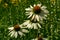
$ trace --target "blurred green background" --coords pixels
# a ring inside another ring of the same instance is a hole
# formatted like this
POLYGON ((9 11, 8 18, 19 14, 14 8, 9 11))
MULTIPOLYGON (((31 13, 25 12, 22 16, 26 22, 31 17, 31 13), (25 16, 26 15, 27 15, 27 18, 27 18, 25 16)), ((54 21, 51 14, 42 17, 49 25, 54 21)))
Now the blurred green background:
POLYGON ((44 38, 48 38, 48 40, 60 40, 60 0, 0 0, 0 40, 30 40, 34 38, 35 38, 38 33, 37 34, 37 30, 30 30, 32 29, 28 30, 31 32, 25 35, 27 36, 20 38, 21 37, 15 38, 10 38, 8 35, 8 29, 6 29, 10 26, 13 26, 15 24, 22 24, 24 21, 25 19, 26 21, 27 17, 25 14, 25 8, 27 8, 31 5, 42 3, 42 5, 48 6, 47 7, 48 11, 49 9, 49 14, 46 20, 42 21, 45 23, 41 24, 42 28, 40 30, 40 34, 42 34, 44 38))

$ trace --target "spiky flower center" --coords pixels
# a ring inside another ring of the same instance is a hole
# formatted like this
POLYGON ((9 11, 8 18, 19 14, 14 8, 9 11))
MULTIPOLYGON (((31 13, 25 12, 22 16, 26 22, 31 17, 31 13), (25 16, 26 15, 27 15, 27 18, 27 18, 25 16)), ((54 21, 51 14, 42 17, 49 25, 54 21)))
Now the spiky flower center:
POLYGON ((15 31, 19 31, 20 29, 19 25, 15 25, 14 27, 15 31))
POLYGON ((34 13, 39 14, 41 12, 41 8, 39 6, 35 6, 34 9, 34 13))
POLYGON ((41 37, 39 37, 38 40, 43 40, 43 38, 41 37))

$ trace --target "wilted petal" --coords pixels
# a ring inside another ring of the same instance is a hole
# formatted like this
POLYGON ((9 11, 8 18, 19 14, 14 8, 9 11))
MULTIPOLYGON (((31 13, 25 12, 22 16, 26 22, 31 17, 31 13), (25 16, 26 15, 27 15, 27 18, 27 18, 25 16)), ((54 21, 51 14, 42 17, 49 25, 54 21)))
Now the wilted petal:
POLYGON ((15 35, 15 37, 16 39, 18 35, 16 31, 14 37, 15 35))

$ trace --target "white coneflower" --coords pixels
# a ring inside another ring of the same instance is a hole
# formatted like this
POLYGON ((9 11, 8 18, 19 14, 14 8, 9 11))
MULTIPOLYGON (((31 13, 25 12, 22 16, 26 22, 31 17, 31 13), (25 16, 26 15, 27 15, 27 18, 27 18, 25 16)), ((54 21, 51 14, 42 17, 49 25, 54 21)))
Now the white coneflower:
POLYGON ((15 27, 10 27, 8 28, 10 33, 8 34, 12 36, 10 37, 14 37, 17 38, 18 35, 22 36, 21 37, 26 35, 23 33, 28 33, 29 31, 25 29, 21 29, 24 28, 22 26, 17 24, 18 25, 13 26, 15 27))
POLYGON ((31 40, 47 40, 47 38, 39 37, 35 38, 31 40))
POLYGON ((25 14, 29 16, 27 17, 32 19, 30 20, 38 21, 39 22, 41 20, 46 19, 44 18, 48 15, 46 14, 50 12, 46 9, 48 7, 44 6, 40 5, 42 4, 36 4, 38 5, 34 4, 34 6, 31 6, 30 4, 30 8, 27 8, 25 9, 27 14, 25 14))
POLYGON ((22 24, 25 28, 26 26, 29 30, 29 28, 32 29, 32 28, 35 29, 41 28, 41 25, 38 23, 33 23, 29 20, 27 20, 22 24))
POLYGON ((31 39, 34 40, 48 40, 45 38, 34 38, 36 39, 31 39))

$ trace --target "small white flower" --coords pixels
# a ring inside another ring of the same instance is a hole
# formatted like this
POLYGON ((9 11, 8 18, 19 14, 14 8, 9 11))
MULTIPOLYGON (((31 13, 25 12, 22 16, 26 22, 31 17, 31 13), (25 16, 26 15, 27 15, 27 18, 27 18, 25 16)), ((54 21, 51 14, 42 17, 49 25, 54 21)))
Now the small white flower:
POLYGON ((40 38, 36 38, 31 40, 46 40, 48 39, 44 38, 40 39, 42 38, 38 39, 40 38))
POLYGON ((23 26, 16 24, 18 25, 13 26, 15 27, 10 27, 8 28, 10 33, 7 35, 10 35, 10 37, 15 37, 16 39, 19 34, 21 37, 26 35, 23 33, 28 33, 29 31, 25 29, 22 29, 25 27, 21 27, 23 26))
POLYGON ((25 9, 27 14, 25 14, 29 16, 27 17, 32 19, 30 20, 38 21, 39 23, 39 21, 47 18, 44 18, 48 15, 46 14, 50 12, 46 9, 48 7, 44 6, 40 5, 42 4, 36 4, 38 5, 34 4, 34 6, 31 6, 30 4, 30 8, 27 8, 25 9))
POLYGON ((38 23, 33 23, 29 20, 27 20, 22 24, 25 28, 26 26, 29 30, 29 28, 32 29, 32 28, 36 29, 41 28, 41 25, 38 23))
POLYGON ((47 38, 38 37, 33 39, 31 40, 47 40, 47 38))

